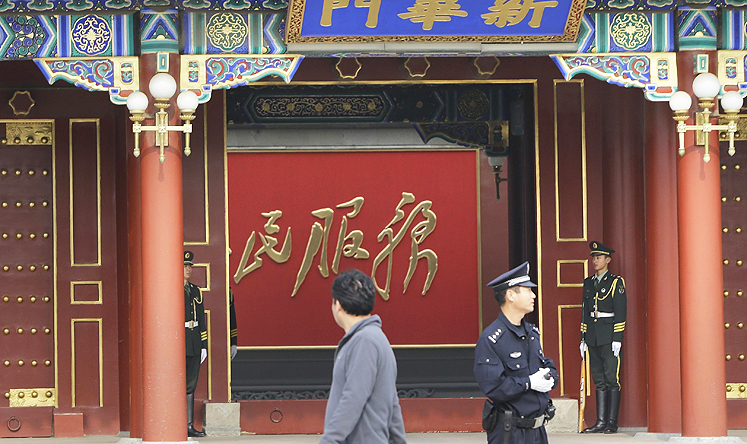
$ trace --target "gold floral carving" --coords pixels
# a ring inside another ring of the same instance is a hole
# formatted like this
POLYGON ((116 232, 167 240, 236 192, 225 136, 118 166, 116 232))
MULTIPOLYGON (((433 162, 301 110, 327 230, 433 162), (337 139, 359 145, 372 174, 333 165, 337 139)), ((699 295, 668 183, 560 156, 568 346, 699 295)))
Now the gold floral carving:
POLYGON ((15 91, 12 97, 8 103, 11 107, 15 116, 23 116, 28 115, 31 109, 35 104, 35 100, 31 96, 30 92, 26 90, 27 91, 15 91), (26 97, 25 104, 23 97, 26 97))
POLYGON ((333 116, 337 117, 344 116, 352 117, 375 116, 380 115, 384 110, 384 103, 379 96, 361 97, 326 97, 282 97, 262 98, 256 102, 255 111, 259 117, 271 118, 276 117, 293 117, 306 116, 310 117, 333 116))
POLYGON ((413 57, 408 57, 404 64, 404 65, 408 72, 411 78, 416 78, 414 77, 420 78, 424 77, 431 66, 431 64, 427 57, 419 57, 414 60, 413 61, 413 57), (412 66, 415 62, 421 60, 425 62, 425 66, 422 68, 422 72, 413 72, 413 68, 418 69, 412 66))
POLYGON ((46 121, 20 120, 18 122, 6 123, 5 128, 6 133, 4 137, 5 142, 9 145, 52 145, 52 126, 50 122, 46 121))
MULTIPOLYGON (((734 140, 747 140, 747 116, 738 115, 737 124, 737 131, 734 135, 734 140)), ((729 140, 728 132, 724 131, 719 131, 719 140, 724 141, 729 140)), ((719 116, 719 124, 727 124, 728 122, 725 116, 719 116)))
POLYGON ((500 64, 500 60, 496 57, 475 57, 473 61, 473 65, 477 68, 478 74, 483 75, 493 75, 497 69, 500 64), (491 62, 492 68, 487 69, 483 69, 483 65, 488 65, 485 63, 479 63, 483 61, 488 60, 491 62))
POLYGON ((346 58, 340 57, 336 63, 335 68, 339 74, 342 79, 355 79, 358 75, 362 67, 361 63, 358 61, 357 57, 352 58, 355 62, 357 66, 354 73, 348 74, 342 73, 345 69, 342 65, 346 58))
POLYGON ((55 388, 29 388, 27 389, 9 389, 9 407, 55 407, 55 388))

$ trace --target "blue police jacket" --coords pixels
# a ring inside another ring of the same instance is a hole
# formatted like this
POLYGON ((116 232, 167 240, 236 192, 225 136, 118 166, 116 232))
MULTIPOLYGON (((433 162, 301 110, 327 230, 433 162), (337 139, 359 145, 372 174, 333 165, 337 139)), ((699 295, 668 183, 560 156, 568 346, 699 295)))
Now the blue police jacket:
POLYGON ((511 408, 515 414, 521 417, 536 417, 544 412, 550 399, 549 393, 542 393, 532 390, 530 386, 529 376, 542 368, 549 368, 556 387, 559 381, 557 371, 552 359, 545 357, 541 349, 539 329, 523 320, 520 326, 513 325, 501 311, 498 317, 481 335, 476 345, 474 371, 480 389, 492 402, 501 408, 511 408))

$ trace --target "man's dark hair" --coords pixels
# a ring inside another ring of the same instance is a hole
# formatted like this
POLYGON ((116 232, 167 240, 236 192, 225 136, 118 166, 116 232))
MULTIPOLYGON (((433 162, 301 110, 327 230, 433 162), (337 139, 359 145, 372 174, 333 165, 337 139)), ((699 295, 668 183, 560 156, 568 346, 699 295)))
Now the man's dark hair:
POLYGON ((360 316, 371 314, 374 306, 376 291, 372 280, 364 273, 356 269, 351 269, 342 273, 334 280, 332 288, 332 299, 338 301, 345 312, 351 315, 360 316))
POLYGON ((495 290, 494 293, 495 298, 501 307, 505 304, 506 300, 505 295, 506 297, 506 293, 509 289, 513 289, 515 292, 519 292, 516 290, 518 286, 514 286, 509 288, 499 290, 495 290))

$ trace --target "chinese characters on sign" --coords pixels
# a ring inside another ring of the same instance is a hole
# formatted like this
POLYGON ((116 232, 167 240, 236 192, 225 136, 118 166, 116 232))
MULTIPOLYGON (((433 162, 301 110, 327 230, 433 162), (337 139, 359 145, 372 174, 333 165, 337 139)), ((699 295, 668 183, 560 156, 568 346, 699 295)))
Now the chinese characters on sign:
MULTIPOLYGON (((365 25, 370 28, 376 28, 378 24, 378 17, 380 8, 381 0, 355 0, 355 8, 369 8, 367 20, 365 25)), ((324 0, 323 10, 320 25, 328 27, 332 25, 332 13, 334 9, 347 8, 349 5, 350 0, 324 0)))
POLYGON ((576 42, 587 0, 403 0, 395 2, 383 2, 379 0, 304 0, 291 2, 288 15, 287 40, 289 44, 312 43, 463 42, 576 42))
MULTIPOLYGON (((532 0, 495 0, 494 5, 488 9, 492 12, 481 15, 486 24, 500 27, 517 25, 523 21, 533 8, 534 13, 528 25, 536 29, 541 25, 544 9, 548 7, 553 8, 559 6, 557 1, 536 2, 532 0)), ((468 17, 469 13, 462 9, 457 0, 416 0, 413 6, 406 8, 410 12, 396 14, 401 19, 408 20, 414 23, 422 24, 422 29, 427 31, 433 29, 434 22, 446 22, 451 21, 451 17, 468 17)), ((359 8, 369 8, 367 20, 365 25, 370 28, 376 28, 378 24, 381 0, 355 0, 354 7, 359 8)), ((321 16, 320 25, 326 27, 332 26, 333 10, 350 7, 350 0, 324 0, 323 11, 321 16)))
POLYGON ((422 30, 431 30, 435 21, 451 21, 451 16, 462 17, 468 17, 467 11, 460 10, 461 6, 457 4, 457 0, 436 1, 422 0, 417 0, 414 6, 408 8, 409 13, 404 13, 398 14, 398 17, 409 20, 414 23, 422 23, 422 30))
POLYGON ((538 28, 541 24, 545 8, 553 8, 558 6, 558 1, 552 1, 536 2, 533 0, 507 0, 504 2, 500 0, 496 0, 494 6, 487 8, 492 12, 481 15, 486 24, 493 24, 498 27, 510 26, 518 24, 525 20, 531 9, 534 10, 532 18, 527 24, 533 28, 538 28))
MULTIPOLYGON (((415 195, 403 191, 401 200, 395 210, 395 216, 378 235, 377 239, 380 244, 386 237, 386 243, 374 260, 371 274, 378 293, 385 300, 389 299, 392 265, 392 253, 408 233, 411 239, 409 265, 403 286, 406 291, 420 259, 426 259, 428 270, 425 283, 422 290, 422 295, 426 294, 432 283, 438 268, 438 257, 432 249, 420 250, 420 246, 436 227, 436 214, 431 210, 432 202, 427 200, 422 201, 415 206, 405 219, 404 206, 415 203, 415 195), (376 279, 377 268, 387 259, 386 285, 381 289, 376 279), (410 229, 419 213, 424 219, 410 229), (393 226, 404 220, 395 236, 393 226)), ((263 266, 263 254, 280 265, 289 260, 291 253, 291 227, 287 229, 282 248, 277 251, 278 240, 273 236, 281 231, 276 222, 283 215, 280 209, 266 213, 260 213, 268 220, 264 227, 265 234, 253 231, 247 240, 243 254, 233 279, 237 285, 244 277, 263 266), (253 254, 256 236, 260 239, 261 245, 253 254)), ((319 254, 318 272, 325 278, 329 277, 328 243, 335 212, 332 208, 322 208, 311 212, 313 216, 324 221, 313 223, 304 255, 295 283, 291 297, 295 296, 310 271, 313 259, 319 254)), ((364 203, 364 197, 357 197, 349 201, 339 204, 336 208, 352 208, 342 218, 332 261, 332 271, 337 275, 341 256, 366 261, 370 256, 369 252, 362 247, 364 236, 363 232, 359 230, 348 231, 349 220, 358 216, 364 203)))

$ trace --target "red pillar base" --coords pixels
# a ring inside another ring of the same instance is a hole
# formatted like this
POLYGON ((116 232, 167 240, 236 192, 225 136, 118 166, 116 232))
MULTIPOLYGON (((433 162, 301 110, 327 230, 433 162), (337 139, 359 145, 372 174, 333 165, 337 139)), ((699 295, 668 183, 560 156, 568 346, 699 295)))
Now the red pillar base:
POLYGON ((84 437, 83 419, 83 413, 78 412, 76 413, 54 413, 54 434, 55 438, 67 438, 84 437))

